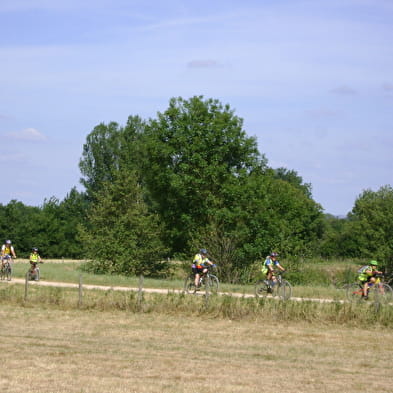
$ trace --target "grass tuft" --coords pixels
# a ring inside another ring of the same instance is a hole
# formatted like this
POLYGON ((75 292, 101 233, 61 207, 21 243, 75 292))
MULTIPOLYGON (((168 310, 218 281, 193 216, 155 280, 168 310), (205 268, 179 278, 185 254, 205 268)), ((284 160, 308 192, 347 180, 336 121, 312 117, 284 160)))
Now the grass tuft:
POLYGON ((362 326, 366 324, 377 324, 388 327, 393 325, 393 307, 388 305, 377 308, 371 303, 355 304, 334 302, 330 303, 322 303, 311 301, 282 301, 273 299, 237 297, 229 295, 217 296, 211 296, 207 299, 203 296, 187 295, 170 291, 165 294, 144 293, 141 299, 137 292, 129 291, 125 292, 110 290, 106 291, 94 290, 85 290, 81 304, 77 289, 33 286, 29 288, 28 298, 24 300, 24 287, 20 285, 6 285, 0 287, 0 304, 12 304, 38 308, 55 308, 65 310, 72 310, 76 309, 104 311, 124 311, 136 313, 157 313, 180 316, 201 316, 233 320, 249 320, 262 321, 267 319, 282 322, 292 322, 305 321, 309 323, 316 323, 343 324, 351 326, 362 326))

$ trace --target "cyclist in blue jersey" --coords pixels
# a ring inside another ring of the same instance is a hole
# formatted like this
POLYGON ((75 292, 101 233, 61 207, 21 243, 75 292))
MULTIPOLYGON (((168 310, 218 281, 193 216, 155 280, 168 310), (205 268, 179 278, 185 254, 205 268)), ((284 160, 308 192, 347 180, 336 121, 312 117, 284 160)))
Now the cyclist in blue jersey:
POLYGON ((274 273, 274 269, 278 269, 282 271, 283 272, 285 272, 285 268, 282 266, 278 260, 278 255, 276 252, 272 252, 266 259, 263 264, 262 267, 262 273, 267 276, 266 277, 266 281, 267 279, 269 283, 271 282, 274 286, 277 282, 277 280, 274 273))

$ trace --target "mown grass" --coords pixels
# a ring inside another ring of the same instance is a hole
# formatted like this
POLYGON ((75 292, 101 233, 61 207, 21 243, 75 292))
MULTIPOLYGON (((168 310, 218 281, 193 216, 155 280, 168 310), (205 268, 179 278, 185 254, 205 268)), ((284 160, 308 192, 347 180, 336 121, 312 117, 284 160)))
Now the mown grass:
MULTIPOLYGON (((5 393, 183 393, 195 392, 214 393, 258 393, 271 391, 313 393, 320 390, 326 393, 378 392, 391 393, 392 330, 378 325, 368 324, 358 327, 304 320, 290 322, 273 318, 268 314, 259 320, 244 318, 236 320, 201 311, 197 297, 189 297, 185 309, 193 309, 196 302, 195 315, 177 312, 184 299, 168 295, 164 303, 172 311, 166 312, 164 306, 160 312, 126 312, 115 309, 104 310, 66 309, 60 304, 36 304, 48 297, 43 294, 27 304, 0 304, 0 319, 3 332, 0 377, 0 392, 5 393)), ((227 310, 237 307, 226 297, 220 305, 227 310)), ((66 290, 64 298, 75 298, 73 294, 66 290)), ((276 304, 281 313, 287 312, 276 304)), ((55 298, 61 294, 51 292, 55 298)), ((107 293, 108 299, 115 294, 107 293)), ((267 311, 265 305, 259 306, 267 311)))
MULTIPOLYGON (((277 390, 283 393, 313 393, 321 389, 324 393, 380 392, 391 393, 391 370, 393 339, 393 307, 386 305, 377 308, 372 303, 353 304, 340 302, 322 303, 311 301, 283 301, 231 295, 231 292, 253 293, 253 285, 221 285, 226 295, 209 297, 182 294, 174 291, 182 288, 184 272, 179 271, 172 279, 164 280, 145 279, 144 287, 167 289, 164 294, 144 292, 141 298, 137 291, 95 290, 84 289, 81 302, 78 289, 29 285, 26 299, 24 286, 13 282, 0 282, 0 323, 3 334, 1 354, 3 366, 0 370, 0 391, 6 393, 181 393, 186 392, 256 393, 277 390)), ((47 263, 41 266, 42 280, 78 283, 81 274, 84 284, 133 287, 138 287, 138 278, 89 274, 80 269, 80 263, 47 263)), ((294 277, 294 296, 330 298, 340 300, 345 292, 334 289, 330 283, 319 277, 324 268, 328 274, 335 267, 322 263, 308 267, 320 282, 312 285, 296 281, 303 273, 303 268, 294 277)), ((17 277, 23 278, 29 263, 16 263, 13 270, 17 277)), ((336 275, 346 268, 338 264, 336 275)))
MULTIPOLYGON (((2 348, 2 360, 6 367, 0 368, 0 391, 6 393, 180 393, 190 392, 255 393, 277 390, 283 393, 312 393, 322 389, 324 393, 390 392, 393 337, 393 307, 385 305, 377 308, 371 303, 354 304, 338 302, 322 303, 311 301, 283 301, 227 294, 218 296, 189 295, 173 291, 182 286, 182 280, 167 280, 173 283, 179 283, 179 287, 170 286, 164 294, 144 292, 141 298, 137 291, 95 290, 84 289, 81 303, 78 289, 29 285, 26 299, 24 286, 13 282, 0 282, 0 320, 3 333, 2 348)), ((85 283, 115 286, 137 286, 137 278, 89 275, 78 270, 78 264, 42 264, 42 279, 78 283, 80 273, 85 283)), ((313 297, 328 297, 329 286, 298 286, 294 288, 313 297)), ((15 270, 21 278, 27 269, 27 264, 15 264, 15 270)), ((154 286, 155 280, 145 280, 145 287, 154 286)), ((234 286, 240 292, 246 292, 243 286, 234 286)))

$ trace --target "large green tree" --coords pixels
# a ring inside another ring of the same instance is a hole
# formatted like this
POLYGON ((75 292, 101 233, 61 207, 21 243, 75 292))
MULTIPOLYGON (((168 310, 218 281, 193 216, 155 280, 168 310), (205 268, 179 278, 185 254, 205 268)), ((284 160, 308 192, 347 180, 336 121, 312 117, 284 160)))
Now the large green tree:
POLYGON ((223 105, 217 100, 194 97, 190 99, 174 98, 170 100, 169 107, 164 113, 158 113, 158 118, 150 121, 147 126, 143 141, 145 150, 144 169, 144 179, 158 210, 167 228, 168 242, 174 251, 185 251, 193 234, 214 219, 218 210, 228 207, 224 187, 239 186, 245 177, 256 168, 264 168, 267 160, 258 151, 255 138, 248 137, 243 129, 243 122, 228 105, 223 105))
POLYGON ((268 167, 266 157, 259 152, 255 138, 247 136, 243 128, 243 120, 236 115, 229 105, 223 105, 217 100, 197 96, 189 99, 175 98, 170 100, 168 109, 146 122, 137 117, 130 117, 126 127, 122 128, 115 123, 97 126, 88 138, 80 164, 87 192, 94 206, 89 222, 91 232, 97 237, 104 223, 93 218, 106 216, 101 210, 113 197, 115 190, 110 185, 118 182, 118 175, 133 172, 136 176, 148 214, 157 214, 164 227, 164 239, 171 252, 190 254, 203 245, 209 247, 213 256, 220 262, 226 276, 231 277, 274 248, 287 253, 308 254, 312 252, 316 240, 320 235, 321 207, 311 199, 311 185, 303 183, 302 179, 296 172, 282 168, 275 170, 268 167), (102 203, 97 205, 99 199, 102 203))
POLYGON ((393 268, 393 188, 389 185, 385 185, 375 192, 369 189, 364 191, 357 199, 353 208, 348 218, 349 218, 347 225, 344 229, 346 236, 353 240, 351 242, 353 249, 347 251, 347 253, 351 252, 358 255, 355 256, 377 259, 393 268))
POLYGON ((246 178, 241 186, 227 188, 227 206, 217 211, 216 218, 205 230, 201 239, 212 250, 215 257, 225 269, 221 273, 229 280, 241 278, 247 280, 248 268, 255 260, 262 259, 271 251, 279 251, 282 256, 295 256, 304 257, 312 255, 319 239, 322 235, 322 219, 321 206, 308 197, 302 188, 296 187, 286 181, 276 178, 272 170, 253 172, 246 178))

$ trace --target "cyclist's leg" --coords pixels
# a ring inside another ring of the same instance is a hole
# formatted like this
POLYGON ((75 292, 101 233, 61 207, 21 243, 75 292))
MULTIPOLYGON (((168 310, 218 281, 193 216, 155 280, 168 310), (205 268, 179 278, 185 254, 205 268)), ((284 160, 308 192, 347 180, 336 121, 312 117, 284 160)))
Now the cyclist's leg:
POLYGON ((381 282, 380 278, 376 278, 378 279, 375 279, 375 283, 374 284, 376 288, 375 288, 378 292, 378 293, 383 295, 384 293, 384 287, 382 283, 381 282))
POLYGON ((273 287, 278 284, 278 281, 274 271, 272 272, 271 273, 271 287, 273 287))
POLYGON ((274 275, 274 272, 269 269, 268 268, 267 275, 267 279, 269 283, 271 283, 273 279, 274 275))
POLYGON ((38 281, 38 270, 37 263, 33 263, 32 268, 32 272, 34 276, 34 280, 38 281))
POLYGON ((3 265, 4 267, 6 266, 11 272, 12 268, 12 259, 10 255, 6 255, 4 259, 3 265))
POLYGON ((362 281, 362 286, 363 292, 362 296, 366 298, 368 297, 369 283, 368 281, 364 281, 363 283, 362 281))
POLYGON ((193 270, 194 276, 195 274, 194 281, 195 287, 198 287, 199 285, 202 269, 198 267, 194 267, 193 270))
POLYGON ((269 270, 265 267, 263 267, 261 271, 261 274, 262 272, 264 278, 262 279, 267 282, 265 283, 268 283, 268 276, 269 270))

